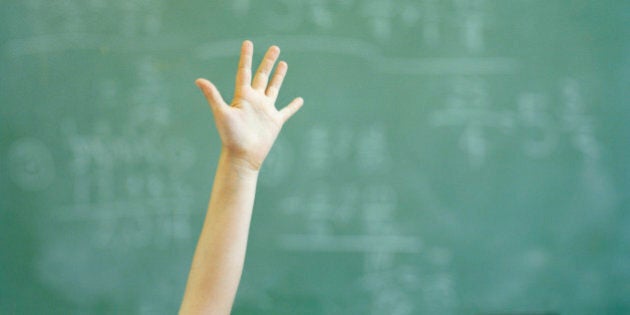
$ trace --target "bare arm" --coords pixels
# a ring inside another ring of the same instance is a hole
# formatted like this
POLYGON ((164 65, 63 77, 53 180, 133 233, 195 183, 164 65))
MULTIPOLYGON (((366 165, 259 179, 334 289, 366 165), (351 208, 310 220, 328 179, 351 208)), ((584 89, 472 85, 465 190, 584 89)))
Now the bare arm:
POLYGON ((237 73, 234 99, 230 105, 225 102, 214 85, 205 79, 199 79, 195 82, 203 92, 212 110, 222 143, 222 147, 207 213, 194 255, 185 292, 179 314, 229 314, 236 294, 244 263, 248 235, 259 170, 284 124, 301 106, 304 100, 297 98, 281 110, 275 109, 275 103, 287 69, 287 64, 282 61, 277 65, 273 78, 269 78, 279 54, 279 48, 275 46, 270 47, 253 78, 251 69, 253 50, 253 44, 249 41, 245 41, 242 46, 240 59, 237 73))

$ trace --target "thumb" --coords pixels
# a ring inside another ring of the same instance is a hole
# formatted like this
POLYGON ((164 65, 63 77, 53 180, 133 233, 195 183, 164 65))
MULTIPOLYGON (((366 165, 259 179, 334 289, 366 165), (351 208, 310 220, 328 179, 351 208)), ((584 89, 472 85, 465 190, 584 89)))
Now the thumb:
POLYGON ((209 81, 205 79, 200 78, 195 81, 195 83, 201 90, 205 96, 212 110, 214 111, 218 110, 227 105, 223 99, 220 93, 214 85, 209 81))

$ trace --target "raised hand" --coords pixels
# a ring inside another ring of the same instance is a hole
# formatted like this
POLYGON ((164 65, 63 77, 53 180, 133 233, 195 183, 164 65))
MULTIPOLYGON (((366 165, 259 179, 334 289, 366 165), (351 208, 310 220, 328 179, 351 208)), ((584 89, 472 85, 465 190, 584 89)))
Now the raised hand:
POLYGON ((275 103, 288 68, 287 62, 279 61, 273 76, 269 79, 275 63, 281 50, 276 46, 270 46, 252 80, 252 65, 253 45, 251 41, 244 41, 241 48, 241 54, 236 76, 235 95, 230 105, 226 103, 217 89, 211 82, 205 79, 197 79, 195 83, 203 92, 213 112, 216 124, 222 143, 223 154, 227 154, 232 158, 243 162, 254 170, 259 170, 264 160, 268 154, 284 123, 302 107, 303 101, 301 97, 296 98, 285 107, 280 110, 276 110, 275 103))

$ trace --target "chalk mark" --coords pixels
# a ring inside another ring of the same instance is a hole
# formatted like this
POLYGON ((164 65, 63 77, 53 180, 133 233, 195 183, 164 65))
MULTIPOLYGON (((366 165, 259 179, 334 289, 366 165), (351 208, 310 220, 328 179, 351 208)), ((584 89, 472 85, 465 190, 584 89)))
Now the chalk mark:
POLYGON ((70 205, 58 206, 51 213, 56 221, 85 221, 92 220, 96 221, 103 220, 117 220, 127 218, 137 217, 138 215, 155 217, 160 216, 183 215, 195 215, 189 211, 180 209, 186 209, 189 207, 181 205, 188 205, 194 196, 183 195, 173 198, 156 198, 136 200, 121 200, 108 202, 88 203, 78 203, 70 205), (151 211, 142 212, 134 211, 132 209, 144 209, 149 207, 151 211))
POLYGON ((385 252, 408 253, 419 253, 423 247, 422 242, 419 238, 414 237, 390 235, 308 235, 286 234, 280 236, 278 239, 279 246, 283 249, 293 251, 352 252, 385 252))
MULTIPOLYGON (((377 72, 414 75, 495 74, 504 74, 516 72, 520 66, 519 62, 512 58, 502 57, 463 57, 391 58, 385 56, 379 46, 363 40, 346 37, 324 36, 262 36, 250 38, 259 46, 278 44, 285 52, 314 53, 323 53, 336 54, 357 57, 367 61, 377 72)), ((13 57, 43 53, 54 53, 72 50, 104 50, 112 52, 189 50, 196 45, 192 42, 187 43, 177 34, 127 38, 114 35, 110 35, 83 33, 70 33, 64 34, 46 35, 10 40, 2 47, 13 57)), ((228 39, 200 45, 192 49, 196 57, 201 60, 238 56, 241 39, 228 39)))

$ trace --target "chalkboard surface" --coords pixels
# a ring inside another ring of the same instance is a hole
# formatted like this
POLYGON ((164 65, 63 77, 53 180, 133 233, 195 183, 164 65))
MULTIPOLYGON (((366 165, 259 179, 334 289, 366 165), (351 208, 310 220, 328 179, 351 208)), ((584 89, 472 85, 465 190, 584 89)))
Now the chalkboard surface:
POLYGON ((75 1, 3 1, 0 18, 0 314, 164 314, 177 312, 208 198, 220 144, 209 108, 192 81, 200 76, 210 78, 230 99, 240 44, 245 38, 254 41, 257 61, 269 45, 278 44, 290 69, 278 104, 285 104, 298 95, 305 99, 305 108, 286 125, 261 173, 245 269, 233 314, 630 314, 630 5, 630 1, 510 0, 321 0, 225 1, 105 0, 75 1))

